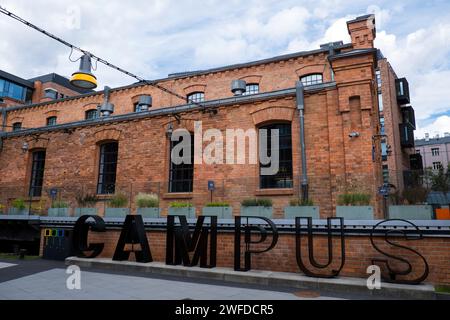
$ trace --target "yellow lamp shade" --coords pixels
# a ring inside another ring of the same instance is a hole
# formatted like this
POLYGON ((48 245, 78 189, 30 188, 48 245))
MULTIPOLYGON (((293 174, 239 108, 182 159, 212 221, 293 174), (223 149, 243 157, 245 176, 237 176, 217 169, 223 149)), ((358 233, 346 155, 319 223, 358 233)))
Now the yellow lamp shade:
POLYGON ((73 73, 69 83, 79 88, 88 89, 95 89, 97 86, 97 80, 95 76, 91 72, 92 65, 91 62, 91 58, 88 54, 84 54, 80 60, 80 66, 79 71, 73 73))
POLYGON ((77 73, 72 74, 70 81, 71 84, 79 88, 88 89, 95 89, 97 86, 97 80, 95 76, 94 75, 80 72, 75 72, 77 73))

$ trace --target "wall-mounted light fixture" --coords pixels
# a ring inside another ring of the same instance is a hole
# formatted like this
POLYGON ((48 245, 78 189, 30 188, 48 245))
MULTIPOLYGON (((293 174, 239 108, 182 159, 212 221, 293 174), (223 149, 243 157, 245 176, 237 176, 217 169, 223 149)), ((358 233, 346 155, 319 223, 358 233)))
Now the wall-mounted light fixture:
POLYGON ((27 140, 23 142, 21 148, 23 154, 27 153, 29 149, 29 143, 32 141, 44 140, 48 142, 51 140, 48 138, 42 138, 38 136, 35 136, 31 139, 27 140))
POLYGON ((360 133, 355 131, 353 133, 352 131, 349 135, 350 138, 352 139, 360 137, 360 133))
POLYGON ((169 123, 167 128, 166 131, 166 135, 169 140, 171 139, 173 132, 173 124, 171 123, 169 123))

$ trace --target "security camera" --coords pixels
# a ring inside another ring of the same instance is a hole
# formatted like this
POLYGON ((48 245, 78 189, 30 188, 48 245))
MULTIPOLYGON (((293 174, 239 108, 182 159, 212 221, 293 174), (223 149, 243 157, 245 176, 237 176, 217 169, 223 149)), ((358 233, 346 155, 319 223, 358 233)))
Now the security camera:
POLYGON ((349 135, 350 138, 356 138, 360 136, 360 133, 358 132, 351 132, 349 135))

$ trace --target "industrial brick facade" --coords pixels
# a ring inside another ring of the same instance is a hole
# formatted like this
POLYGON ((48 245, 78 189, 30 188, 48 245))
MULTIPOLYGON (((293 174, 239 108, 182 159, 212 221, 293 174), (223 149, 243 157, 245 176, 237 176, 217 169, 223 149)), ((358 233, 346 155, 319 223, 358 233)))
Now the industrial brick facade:
MULTIPOLYGON (((119 145, 117 171, 116 190, 123 190, 131 194, 142 192, 159 193, 162 208, 166 208, 171 201, 180 200, 192 202, 199 215, 202 206, 209 201, 208 180, 216 180, 217 190, 214 200, 227 201, 233 206, 234 214, 238 214, 241 200, 252 197, 272 198, 274 205, 274 218, 280 218, 290 199, 300 195, 301 159, 299 125, 299 113, 294 89, 296 81, 304 75, 323 74, 323 83, 305 88, 305 140, 310 196, 316 205, 320 206, 321 218, 334 216, 337 197, 344 192, 356 190, 371 193, 376 218, 383 218, 381 199, 377 192, 382 182, 380 144, 372 138, 380 133, 376 80, 377 55, 373 45, 376 30, 370 25, 371 16, 348 22, 352 44, 335 44, 333 55, 329 55, 329 45, 315 51, 288 55, 251 63, 171 76, 155 82, 183 96, 200 91, 205 93, 205 109, 190 107, 178 98, 146 84, 136 84, 112 90, 110 100, 115 106, 114 115, 107 119, 85 120, 85 112, 96 108, 103 100, 103 91, 60 100, 4 109, 2 116, 4 127, 0 157, 0 202, 8 207, 14 198, 26 196, 29 189, 32 151, 46 150, 43 189, 59 188, 65 201, 76 207, 75 199, 80 190, 95 192, 98 178, 99 162, 99 147, 103 142, 117 141, 119 145), (169 167, 169 142, 166 133, 168 123, 194 131, 194 121, 202 121, 203 130, 214 128, 224 133, 228 129, 255 129, 263 124, 279 122, 292 124, 292 141, 293 187, 284 189, 259 189, 259 165, 222 164, 218 165, 196 164, 194 170, 193 193, 169 193, 167 188, 169 167), (249 84, 259 84, 259 95, 233 97, 230 91, 230 82, 237 79, 245 80, 249 84), (153 102, 150 112, 134 113, 134 106, 141 95, 151 95, 153 102), (16 121, 21 121, 24 130, 15 133, 8 128, 16 121), (46 119, 50 116, 57 116, 57 126, 45 127, 46 119), (25 140, 29 144, 25 153, 22 149, 25 140), (357 132, 359 136, 351 138, 349 134, 357 132), (208 112, 209 108, 217 110, 217 114, 208 112)), ((45 191, 42 195, 49 205, 48 195, 45 191)), ((104 204, 98 203, 101 215, 104 204)), ((109 196, 99 196, 104 201, 109 196)), ((40 201, 42 197, 31 200, 40 201)))

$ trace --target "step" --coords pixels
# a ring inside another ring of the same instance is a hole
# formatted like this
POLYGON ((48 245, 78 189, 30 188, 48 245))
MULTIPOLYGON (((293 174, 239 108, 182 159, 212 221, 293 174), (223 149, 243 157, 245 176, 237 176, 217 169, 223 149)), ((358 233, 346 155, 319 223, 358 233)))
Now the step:
POLYGON ((130 261, 113 261, 112 259, 102 258, 89 259, 74 257, 70 257, 65 260, 66 265, 76 265, 82 268, 92 268, 116 271, 127 271, 151 273, 161 275, 175 276, 187 278, 216 280, 234 283, 258 285, 273 287, 285 287, 311 290, 339 292, 351 294, 358 294, 380 298, 410 299, 431 300, 436 299, 434 286, 429 284, 414 285, 396 284, 382 282, 380 290, 368 290, 366 283, 366 279, 360 278, 341 277, 330 279, 308 277, 301 274, 293 273, 253 270, 245 272, 234 271, 233 269, 220 267, 209 269, 197 267, 171 266, 161 262, 141 263, 130 261))

